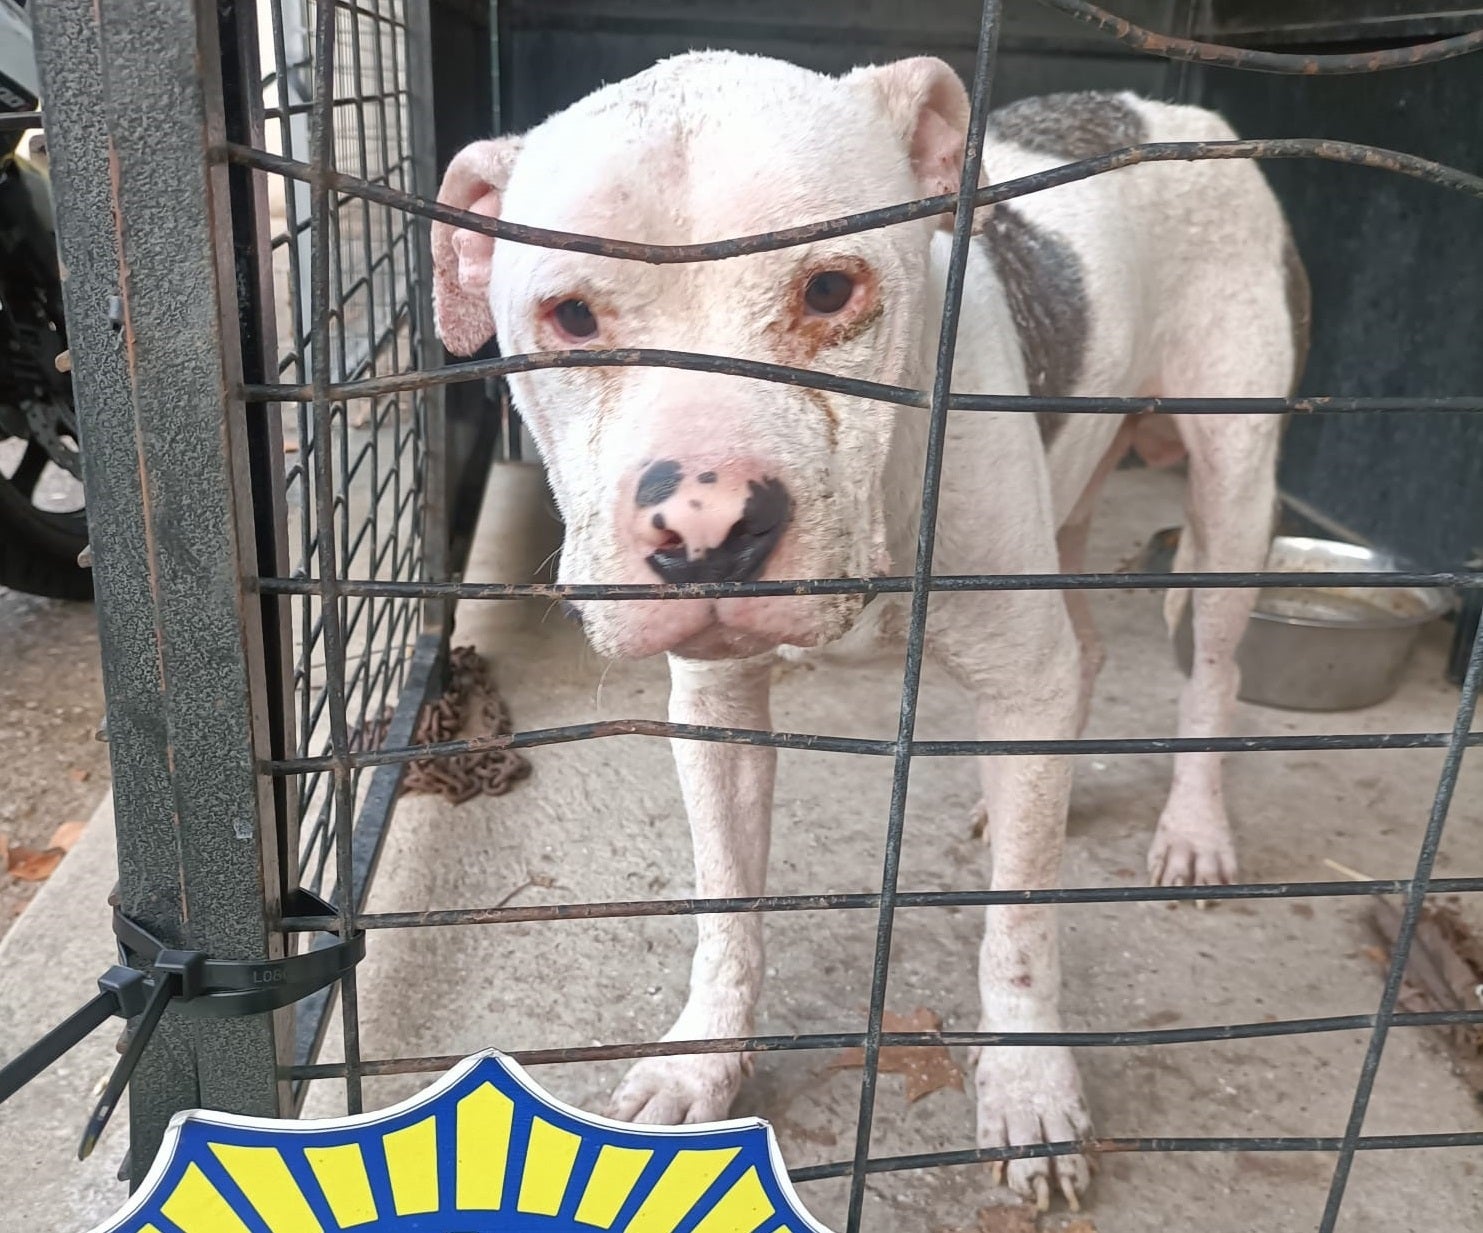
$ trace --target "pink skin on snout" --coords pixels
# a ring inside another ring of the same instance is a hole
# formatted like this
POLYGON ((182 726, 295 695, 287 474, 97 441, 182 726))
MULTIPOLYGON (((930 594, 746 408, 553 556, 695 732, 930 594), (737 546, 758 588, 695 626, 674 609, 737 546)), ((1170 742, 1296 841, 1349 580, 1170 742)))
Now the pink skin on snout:
MULTIPOLYGON (((787 533, 792 517, 792 499, 777 467, 752 458, 714 459, 704 457, 650 461, 622 485, 629 495, 621 501, 615 525, 622 528, 636 575, 676 584, 751 581, 794 576, 787 571, 797 568, 787 533)), ((786 597, 641 602, 642 613, 628 613, 622 653, 639 655, 666 648, 700 658, 760 653, 782 642, 801 644, 811 641, 805 603, 786 597)))
POLYGON ((747 459, 722 465, 662 460, 643 470, 634 484, 634 511, 630 523, 633 545, 660 578, 667 581, 744 581, 755 576, 777 545, 789 519, 790 503, 775 469, 747 459), (766 502, 768 493, 780 494, 777 501, 766 502))

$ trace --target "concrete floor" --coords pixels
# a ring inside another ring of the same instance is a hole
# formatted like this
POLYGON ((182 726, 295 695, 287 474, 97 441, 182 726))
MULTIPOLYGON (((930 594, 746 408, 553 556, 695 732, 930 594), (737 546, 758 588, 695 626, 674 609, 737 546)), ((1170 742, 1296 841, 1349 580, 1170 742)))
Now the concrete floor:
MULTIPOLYGON (((375 935, 361 981, 365 1057, 656 1039, 682 1004, 693 926, 681 919, 427 929, 375 935)), ((419 797, 402 802, 370 906, 374 910, 493 904, 537 874, 557 885, 523 892, 522 901, 577 901, 690 894, 688 836, 666 745, 634 738, 538 749, 533 778, 509 796, 454 808, 419 797)), ((1380 992, 1359 900, 1228 904, 1203 912, 1160 905, 1080 906, 1064 909, 1065 1012, 1071 1029, 1188 1025, 1370 1012, 1380 992)), ((1342 1132, 1366 1037, 1360 1033, 1222 1044, 1082 1050, 1084 1077, 1100 1131, 1109 1135, 1334 1135, 1342 1132)), ((1250 755, 1230 761, 1229 788, 1247 878, 1327 880, 1326 857, 1375 877, 1409 875, 1442 758, 1437 751, 1250 755)), ((1170 1228, 1271 1233, 1315 1228, 1332 1170, 1328 1157, 1243 1154, 1107 1157, 1088 1210, 1102 1233, 1170 1228)), ((604 716, 662 716, 666 690, 663 664, 603 665, 553 612, 468 604, 455 636, 490 655, 521 729, 604 716)), ((890 775, 886 759, 782 753, 770 891, 868 890, 878 886, 890 775)), ((859 1030, 867 1001, 874 914, 840 912, 778 915, 768 921, 768 984, 758 1027, 764 1033, 859 1030)), ((1168 776, 1167 758, 1125 756, 1082 760, 1072 806, 1068 885, 1137 883, 1168 776)), ((1472 1227, 1483 1213, 1483 1149, 1364 1154, 1355 1167, 1342 1228, 1349 1233, 1472 1227)), ((1154 594, 1102 593, 1093 597, 1111 649, 1089 734, 1124 735, 1172 732, 1178 681, 1154 594)), ((760 1056, 737 1109, 772 1119, 793 1166, 849 1156, 860 1075, 832 1067, 829 1053, 760 1056)), ((977 776, 968 762, 926 759, 914 768, 900 885, 933 890, 986 884, 990 855, 969 833, 977 776)), ((976 1027, 977 911, 941 909, 903 912, 898 921, 889 1006, 901 1013, 928 1006, 951 1028, 976 1027)), ((1393 1033, 1366 1129, 1371 1133, 1483 1129, 1483 1111, 1428 1031, 1393 1033)), ((793 670, 778 680, 773 720, 783 730, 892 736, 900 673, 890 665, 852 673, 793 670)), ((1431 629, 1395 699, 1365 712, 1317 716, 1242 707, 1244 733, 1445 729, 1457 698, 1441 675, 1447 628, 1431 629)), ((975 1208, 996 1197, 982 1168, 880 1176, 870 1183, 866 1227, 928 1233, 972 1227, 975 1208)), ((881 1081, 874 1155, 971 1147, 971 1100, 949 1088, 908 1106, 900 1075, 881 1081)), ((1156 529, 1179 521, 1179 482, 1169 475, 1118 473, 1093 543, 1092 568, 1116 568, 1156 529)), ((1483 870, 1478 761, 1466 769, 1437 869, 1444 875, 1483 870)), ((616 1063, 540 1067, 536 1076, 563 1098, 599 1110, 624 1069, 616 1063)), ((926 676, 919 733, 933 739, 971 731, 966 700, 937 672, 926 676)), ((513 577, 511 517, 495 495, 469 578, 513 577)), ((844 1183, 805 1185, 802 1196, 824 1222, 843 1223, 844 1183)), ((367 1100, 382 1105, 426 1082, 410 1076, 367 1081, 367 1100)), ((340 1100, 336 1085, 321 1084, 310 1109, 331 1113, 340 1100)))
MULTIPOLYGON (((655 1039, 682 1004, 693 925, 660 919, 377 932, 360 975, 364 1056, 437 1054, 655 1039)), ((453 807, 427 797, 402 800, 370 904, 372 910, 490 905, 539 874, 556 885, 523 891, 521 901, 580 901, 689 894, 689 840, 666 745, 634 737, 535 750, 533 778, 509 795, 453 807)), ((1079 906, 1062 910, 1068 1028, 1191 1025, 1369 1012, 1380 994, 1360 900, 1315 900, 1172 909, 1161 905, 1079 906)), ((1100 1132, 1111 1135, 1334 1135, 1342 1132, 1365 1038, 1360 1033, 1222 1044, 1082 1050, 1083 1075, 1100 1132)), ((1380 878, 1410 873, 1441 759, 1438 751, 1248 755, 1230 760, 1229 790, 1248 879, 1329 879, 1325 857, 1380 878)), ((1328 1157, 1244 1154, 1105 1157, 1086 1213, 1101 1233, 1300 1231, 1315 1228, 1332 1168, 1328 1157)), ((466 605, 455 638, 489 655, 521 729, 600 716, 662 716, 666 689, 662 663, 607 666, 585 650, 576 631, 542 606, 466 605)), ((891 768, 885 759, 782 753, 770 891, 869 890, 878 885, 891 768)), ((757 1026, 762 1033, 858 1031, 864 1019, 875 918, 868 911, 777 915, 768 920, 768 983, 757 1026)), ((88 1086, 107 1069, 104 1049, 38 1086, 24 1116, 0 1109, 0 1149, 36 1183, 0 1209, 0 1230, 73 1227, 103 1216, 122 1192, 66 1160, 88 1086)), ((88 956, 39 956, 43 938, 106 893, 107 855, 90 835, 0 951, 0 1055, 108 960, 96 938, 88 956)), ((1361 1154, 1340 1227, 1347 1233, 1475 1229, 1483 1212, 1483 1149, 1361 1154)), ((1124 756, 1082 760, 1073 801, 1067 884, 1135 884, 1167 782, 1167 758, 1124 756)), ((1093 597, 1111 651, 1089 730, 1092 736, 1170 733, 1179 681, 1153 594, 1103 593, 1093 597)), ((736 1110, 770 1118, 791 1166, 847 1158, 858 1104, 859 1072, 832 1068, 830 1053, 762 1055, 736 1110)), ((914 767, 900 885, 917 890, 984 885, 990 855, 969 833, 977 779, 968 762, 926 759, 914 767)), ((977 911, 932 908, 899 916, 888 1005, 895 1011, 932 1008, 949 1028, 976 1027, 977 911)), ((1483 1111, 1429 1030, 1392 1033, 1366 1132, 1483 1130, 1483 1111)), ((774 719, 781 729, 875 736, 893 735, 900 673, 890 665, 850 673, 792 670, 777 682, 774 719)), ((1368 712, 1315 716, 1242 707, 1242 732, 1433 730, 1449 725, 1457 694, 1441 677, 1447 629, 1438 625, 1419 648, 1400 694, 1368 712)), ((868 1185, 867 1229, 947 1233, 973 1228, 976 1208, 1002 1199, 980 1167, 877 1176, 868 1185)), ((901 1075, 881 1080, 873 1155, 971 1147, 974 1115, 968 1096, 947 1088, 908 1105, 901 1075)), ((1093 543, 1092 568, 1114 568, 1155 530, 1179 521, 1178 482, 1168 475, 1118 473, 1093 543)), ((527 476, 497 476, 468 578, 512 578, 529 562, 530 528, 512 515, 527 476)), ((1445 875, 1483 870, 1483 768, 1466 763, 1437 870, 1445 875)), ((537 1067, 533 1073, 559 1096, 599 1110, 624 1069, 616 1063, 537 1067)), ((926 675, 919 733, 935 739, 970 731, 967 703, 937 671, 926 675)), ((843 1225, 844 1183, 803 1185, 802 1198, 825 1223, 843 1225)), ((430 1075, 367 1080, 368 1104, 388 1104, 425 1084, 430 1075)), ((320 1083, 310 1097, 311 1114, 343 1110, 339 1084, 320 1083)), ((99 1153, 111 1170, 121 1149, 116 1130, 99 1153)), ((1466 903, 1469 920, 1483 928, 1482 905, 1466 903)))
MULTIPOLYGON (((16 847, 45 848, 55 829, 65 821, 86 820, 109 785, 108 747, 93 736, 104 711, 96 625, 92 605, 33 597, 0 587, 0 660, 5 666, 0 675, 0 836, 16 847)), ((4 935, 38 890, 39 884, 8 877, 0 866, 0 936, 4 935)))

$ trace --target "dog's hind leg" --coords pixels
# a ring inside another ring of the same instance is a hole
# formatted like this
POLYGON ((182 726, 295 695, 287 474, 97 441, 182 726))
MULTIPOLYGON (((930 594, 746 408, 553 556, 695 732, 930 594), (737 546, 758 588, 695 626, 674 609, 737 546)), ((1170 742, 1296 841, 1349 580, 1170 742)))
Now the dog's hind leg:
MULTIPOLYGON (((1282 423, 1277 416, 1180 416, 1179 429, 1189 452, 1189 482, 1180 566, 1196 572, 1247 572, 1262 569, 1268 553, 1276 504, 1275 462, 1282 423)), ((1161 885, 1206 885, 1231 883, 1236 878, 1236 861, 1224 797, 1222 754, 1210 752, 1177 752, 1172 785, 1149 855, 1150 878, 1161 885)), ((1258 594, 1254 588, 1193 591, 1182 603, 1173 591, 1165 610, 1173 622, 1182 618, 1185 602, 1192 606, 1194 650, 1192 670, 1178 702, 1178 735, 1183 738, 1216 738, 1228 735, 1240 683, 1236 654, 1258 594)), ((1221 391, 1229 395, 1247 391, 1227 387, 1221 391)))

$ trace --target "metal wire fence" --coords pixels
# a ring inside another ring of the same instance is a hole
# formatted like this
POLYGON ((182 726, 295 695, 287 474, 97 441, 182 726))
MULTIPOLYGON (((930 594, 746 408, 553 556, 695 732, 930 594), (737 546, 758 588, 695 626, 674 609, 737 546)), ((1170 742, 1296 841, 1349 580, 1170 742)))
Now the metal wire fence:
MULTIPOLYGON (((1483 739, 1471 732, 1483 658, 1474 648, 1452 731, 1408 734, 1246 737, 1212 740, 1159 738, 1058 741, 917 741, 915 731, 929 595, 938 590, 1146 588, 1170 583, 1168 577, 1091 575, 943 578, 932 575, 937 501, 949 410, 1121 414, 1145 411, 1211 414, 1483 409, 1483 399, 1048 399, 953 394, 952 372, 974 209, 1141 162, 1226 158, 1315 158, 1385 169, 1483 198, 1483 179, 1409 156, 1362 146, 1303 140, 1158 144, 1117 151, 989 188, 978 189, 1000 8, 991 0, 983 8, 962 187, 957 194, 745 239, 676 247, 631 244, 541 230, 468 215, 407 196, 366 176, 354 181, 321 159, 304 165, 234 146, 230 158, 309 183, 324 203, 332 192, 476 230, 505 240, 650 262, 700 261, 767 251, 925 216, 952 214, 953 247, 932 389, 900 389, 761 363, 660 351, 553 353, 509 357, 424 373, 347 381, 321 365, 310 381, 248 390, 252 397, 310 401, 322 418, 340 401, 559 365, 659 365, 779 381, 927 410, 930 420, 920 535, 912 573, 906 577, 678 586, 527 586, 473 582, 435 586, 384 584, 327 570, 335 562, 322 555, 319 578, 262 579, 264 591, 308 598, 448 596, 467 601, 531 596, 604 599, 899 591, 912 595, 897 739, 876 741, 809 734, 711 729, 653 721, 611 721, 410 748, 353 749, 344 730, 330 754, 274 761, 272 773, 307 777, 332 773, 347 786, 358 769, 491 747, 518 748, 620 735, 723 741, 891 758, 894 770, 880 892, 872 894, 777 896, 738 900, 679 900, 342 915, 340 928, 386 929, 640 915, 827 910, 874 911, 878 921, 868 1016, 861 1032, 543 1049, 518 1056, 526 1062, 552 1062, 748 1050, 864 1048, 864 1073, 854 1150, 848 1160, 798 1171, 797 1179, 850 1175, 849 1233, 859 1228, 865 1177, 871 1172, 1088 1151, 1323 1151, 1335 1154, 1334 1172, 1320 1229, 1335 1227, 1355 1151, 1483 1144, 1483 1134, 1364 1136, 1365 1113, 1391 1027, 1483 1021, 1479 1013, 1399 1014, 1396 1001, 1422 906, 1428 893, 1483 890, 1483 878, 1433 879, 1431 875, 1464 748, 1483 739), (1443 747, 1447 755, 1411 879, 1380 882, 983 892, 902 893, 897 885, 909 774, 914 757, 1421 747, 1443 747), (887 1033, 883 1028, 894 916, 903 907, 1000 904, 1343 896, 1402 894, 1406 913, 1374 1014, 1170 1030, 1034 1033, 887 1033), (1189 1139, 1145 1138, 968 1150, 879 1159, 869 1157, 881 1048, 935 1045, 1151 1045, 1366 1029, 1369 1041, 1344 1133, 1329 1137, 1189 1139)), ((1279 73, 1369 72, 1456 56, 1483 46, 1483 32, 1418 47, 1342 56, 1306 56, 1221 48, 1153 35, 1078 0, 1047 1, 1136 48, 1169 57, 1279 73)), ((359 1076, 443 1069, 450 1057, 360 1059, 353 1018, 346 1017, 346 1063, 297 1067, 295 1078, 346 1077, 354 1110, 359 1076)), ((1313 583, 1312 575, 1265 574, 1181 576, 1184 587, 1299 587, 1313 583)), ((1476 574, 1327 577, 1324 585, 1478 586, 1476 574)), ((331 66, 320 62, 319 150, 327 150, 336 125, 327 90, 331 66)), ((336 10, 321 7, 320 41, 329 45, 336 10)), ((325 919, 289 918, 286 929, 333 928, 325 919)))
MULTIPOLYGON (((855 1139, 847 1159, 794 1171, 796 1180, 850 1177, 847 1233, 858 1233, 866 1177, 884 1171, 1088 1152, 1330 1152, 1335 1162, 1320 1231, 1334 1230, 1357 1151, 1483 1145, 1483 1132, 1366 1136, 1366 1113, 1389 1031, 1397 1027, 1483 1022, 1483 1012, 1402 1013, 1396 1009, 1408 957, 1428 895, 1483 891, 1483 877, 1432 877, 1464 749, 1483 740, 1472 728, 1483 671, 1483 641, 1474 645, 1451 730, 1405 733, 1006 741, 916 738, 929 597, 959 591, 1344 586, 1483 588, 1483 574, 1082 574, 935 576, 938 493, 949 412, 1252 414, 1483 411, 1483 398, 1043 398, 953 393, 951 380, 975 210, 1140 163, 1226 159, 1317 159, 1372 168, 1483 199, 1483 178, 1400 152, 1314 139, 1142 144, 979 189, 1000 15, 998 0, 983 3, 960 192, 760 235, 696 245, 649 245, 550 231, 436 205, 416 167, 419 116, 415 66, 419 33, 413 0, 306 0, 305 7, 272 4, 263 139, 226 133, 213 155, 282 187, 272 263, 287 308, 277 330, 276 378, 245 379, 232 398, 282 416, 287 455, 283 525, 296 527, 289 567, 257 570, 249 590, 292 606, 287 702, 293 737, 258 753, 258 771, 290 787, 279 819, 303 884, 334 893, 335 918, 282 912, 270 925, 282 936, 582 919, 810 911, 874 912, 877 921, 868 1014, 857 1032, 550 1047, 514 1055, 523 1062, 548 1063, 720 1052, 863 1048, 864 1066, 855 1139), (450 581, 438 560, 440 479, 430 471, 432 395, 443 386, 562 366, 654 366, 733 375, 878 400, 929 419, 919 538, 910 572, 893 577, 617 586, 450 581), (362 904, 402 766, 492 748, 520 749, 617 736, 727 742, 891 759, 893 778, 878 892, 624 901, 370 913, 362 904), (1381 881, 916 892, 897 887, 912 762, 931 757, 1442 748, 1446 755, 1411 877, 1381 881), (885 593, 911 596, 897 735, 881 740, 612 719, 485 738, 411 744, 412 727, 447 634, 426 616, 448 603, 522 599, 680 599, 706 596, 885 593), (1378 1003, 1370 1014, 1148 1030, 898 1033, 883 1028, 893 931, 899 910, 991 905, 1347 897, 1399 894, 1405 909, 1378 1003), (652 263, 700 262, 768 251, 933 216, 952 217, 952 250, 932 387, 913 390, 736 358, 659 350, 547 352, 444 366, 431 362, 423 228, 432 219, 512 242, 652 263), (1323 1137, 1123 1138, 871 1157, 881 1049, 933 1045, 1141 1046, 1363 1030, 1370 1036, 1343 1131, 1323 1137)), ((1041 0, 1141 52, 1232 68, 1302 75, 1369 72, 1439 61, 1483 48, 1483 32, 1390 50, 1327 56, 1237 50, 1152 34, 1081 0, 1041 0)), ((343 1078, 350 1111, 360 1111, 362 1077, 445 1069, 453 1057, 362 1057, 353 970, 341 982, 344 1061, 314 1061, 325 1020, 323 999, 303 1015, 295 1057, 278 1075, 294 1082, 343 1078)))
MULTIPOLYGON (((338 194, 330 214, 329 288, 324 330, 316 339, 312 327, 313 202, 305 192, 280 190, 275 195, 274 273, 279 305, 278 372, 303 382, 313 369, 315 347, 326 349, 333 379, 343 382, 404 371, 413 366, 422 327, 416 312, 420 290, 412 222, 389 207, 338 194)), ((320 435, 305 403, 284 403, 286 505, 298 524, 296 575, 311 574, 320 545, 316 487, 320 455, 328 458, 339 574, 408 581, 423 576, 422 455, 427 439, 424 393, 415 390, 339 400, 330 409, 327 434, 320 435)), ((404 62, 405 25, 399 0, 374 0, 371 5, 348 5, 336 29, 333 55, 334 167, 364 181, 406 192, 412 187, 408 77, 404 62)), ((350 663, 342 686, 351 730, 366 737, 381 723, 404 683, 419 625, 417 603, 407 596, 341 598, 338 618, 350 663)), ((291 158, 308 156, 315 56, 307 32, 307 6, 271 7, 273 65, 264 82, 267 142, 291 158)), ((319 595, 306 593, 294 601, 294 693, 297 703, 297 749, 304 756, 331 748, 324 610, 319 595)), ((332 885, 332 789, 327 775, 319 771, 298 780, 295 807, 301 825, 300 878, 313 891, 332 885)))

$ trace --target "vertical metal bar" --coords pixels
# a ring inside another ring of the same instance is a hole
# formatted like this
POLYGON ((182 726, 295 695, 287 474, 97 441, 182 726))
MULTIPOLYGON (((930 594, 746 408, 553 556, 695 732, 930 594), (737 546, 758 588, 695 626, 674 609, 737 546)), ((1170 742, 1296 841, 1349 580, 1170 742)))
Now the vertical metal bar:
MULTIPOLYGON (((1167 0, 1167 11, 1164 27, 1175 37, 1191 39, 1204 29, 1208 29, 1212 19, 1210 0, 1167 0)), ((1196 103, 1202 79, 1191 61, 1171 58, 1164 61, 1164 93, 1167 98, 1184 103, 1196 103)))
MULTIPOLYGON (((369 497, 363 524, 369 543, 357 532, 355 540, 345 545, 345 573, 375 576, 379 545, 379 426, 374 395, 369 401, 369 497), (369 562, 369 570, 354 571, 357 554, 369 562)), ((350 6, 351 93, 355 125, 350 144, 354 146, 357 174, 372 180, 366 125, 368 94, 363 53, 362 4, 350 6)), ((365 307, 364 336, 365 355, 358 365, 372 375, 378 375, 377 268, 373 244, 371 202, 363 197, 358 203, 362 233, 360 240, 365 307)), ((362 641, 361 668, 367 668, 384 603, 372 599, 367 606, 368 622, 362 641)), ((370 674, 358 672, 362 679, 355 732, 366 734, 373 695, 370 674)), ((352 483, 348 466, 343 474, 344 498, 348 512, 352 502, 352 483)), ((371 19, 373 33, 379 38, 379 15, 371 19)), ((348 449, 350 420, 347 411, 344 440, 348 449)), ((358 770, 352 779, 357 794, 361 777, 358 770)), ((383 167, 375 175, 386 175, 383 167)))
MULTIPOLYGON (((449 492, 447 482, 447 441, 445 386, 422 391, 420 438, 430 448, 422 448, 418 473, 421 485, 423 576, 433 582, 450 578, 449 492)), ((427 198, 436 196, 438 176, 433 84, 430 56, 432 41, 429 0, 403 0, 406 23, 406 67, 413 191, 427 198)), ((409 221, 414 258, 415 284, 413 291, 413 362, 420 370, 435 367, 442 359, 433 324, 430 225, 421 218, 409 221)), ((423 608, 423 627, 442 632, 446 637, 451 631, 452 601, 428 601, 423 608)))
MULTIPOLYGON (((257 773, 257 756, 269 749, 260 608, 242 582, 258 572, 243 404, 231 392, 242 382, 228 174, 205 155, 223 136, 220 41, 214 6, 186 0, 136 0, 128 5, 56 0, 35 10, 71 337, 108 708, 122 907, 167 944, 245 960, 280 957, 284 944, 270 923, 280 914, 270 781, 257 773), (114 340, 108 300, 116 294, 122 305, 122 333, 114 340)), ((130 1106, 132 1176, 142 1179, 174 1111, 196 1105, 262 1116, 286 1109, 287 1088, 277 1080, 277 1030, 273 1017, 185 1021, 168 1012, 134 1077, 130 1106)))
MULTIPOLYGON (((331 445, 335 409, 327 392, 332 381, 329 350, 330 292, 331 192, 323 176, 333 160, 335 35, 337 0, 316 0, 314 90, 311 131, 312 163, 318 175, 311 188, 311 385, 313 393, 315 500, 317 509, 321 615, 331 748, 335 760, 332 779, 337 880, 336 894, 342 936, 348 936, 355 916, 352 816, 353 805, 345 681, 346 654, 343 631, 339 563, 336 558, 334 470, 331 445)), ((353 967, 340 980, 348 1111, 354 1115, 362 1110, 357 984, 353 967)))
POLYGON ((1405 896, 1403 913, 1391 955, 1381 999, 1359 1075, 1349 1116, 1318 1232, 1334 1233, 1353 1161, 1394 1014, 1426 896, 1477 707, 1480 686, 1483 682, 1483 637, 1475 637, 1439 781, 1412 878, 1405 896))
MULTIPOLYGON (((246 381, 275 379, 277 368, 277 320, 266 178, 241 167, 228 168, 233 226, 233 255, 239 303, 242 369, 246 381)), ((289 569, 287 504, 281 412, 277 404, 249 404, 245 412, 258 566, 278 572, 289 569)), ((257 3, 235 3, 219 8, 226 138, 262 147, 265 143, 263 95, 257 3)), ((293 638, 290 605, 280 597, 260 595, 266 676, 266 719, 273 753, 294 749, 293 676, 293 638)), ((298 844, 298 813, 290 802, 291 784, 275 777, 272 781, 274 830, 282 895, 298 882, 293 874, 298 844)), ((280 1046, 291 1038, 292 1008, 283 1010, 280 1046)))
POLYGON ((500 27, 501 10, 499 0, 488 0, 487 8, 489 25, 490 55, 491 117, 491 133, 498 134, 504 133, 502 63, 502 47, 500 27))
POLYGON ((896 739, 877 932, 865 1042, 859 1117, 853 1155, 846 1232, 859 1233, 873 1120, 907 796, 923 660, 949 399, 974 217, 973 196, 979 182, 1001 12, 1001 0, 984 0, 981 13, 969 122, 953 230, 930 405, 930 416, 898 731, 896 739))

